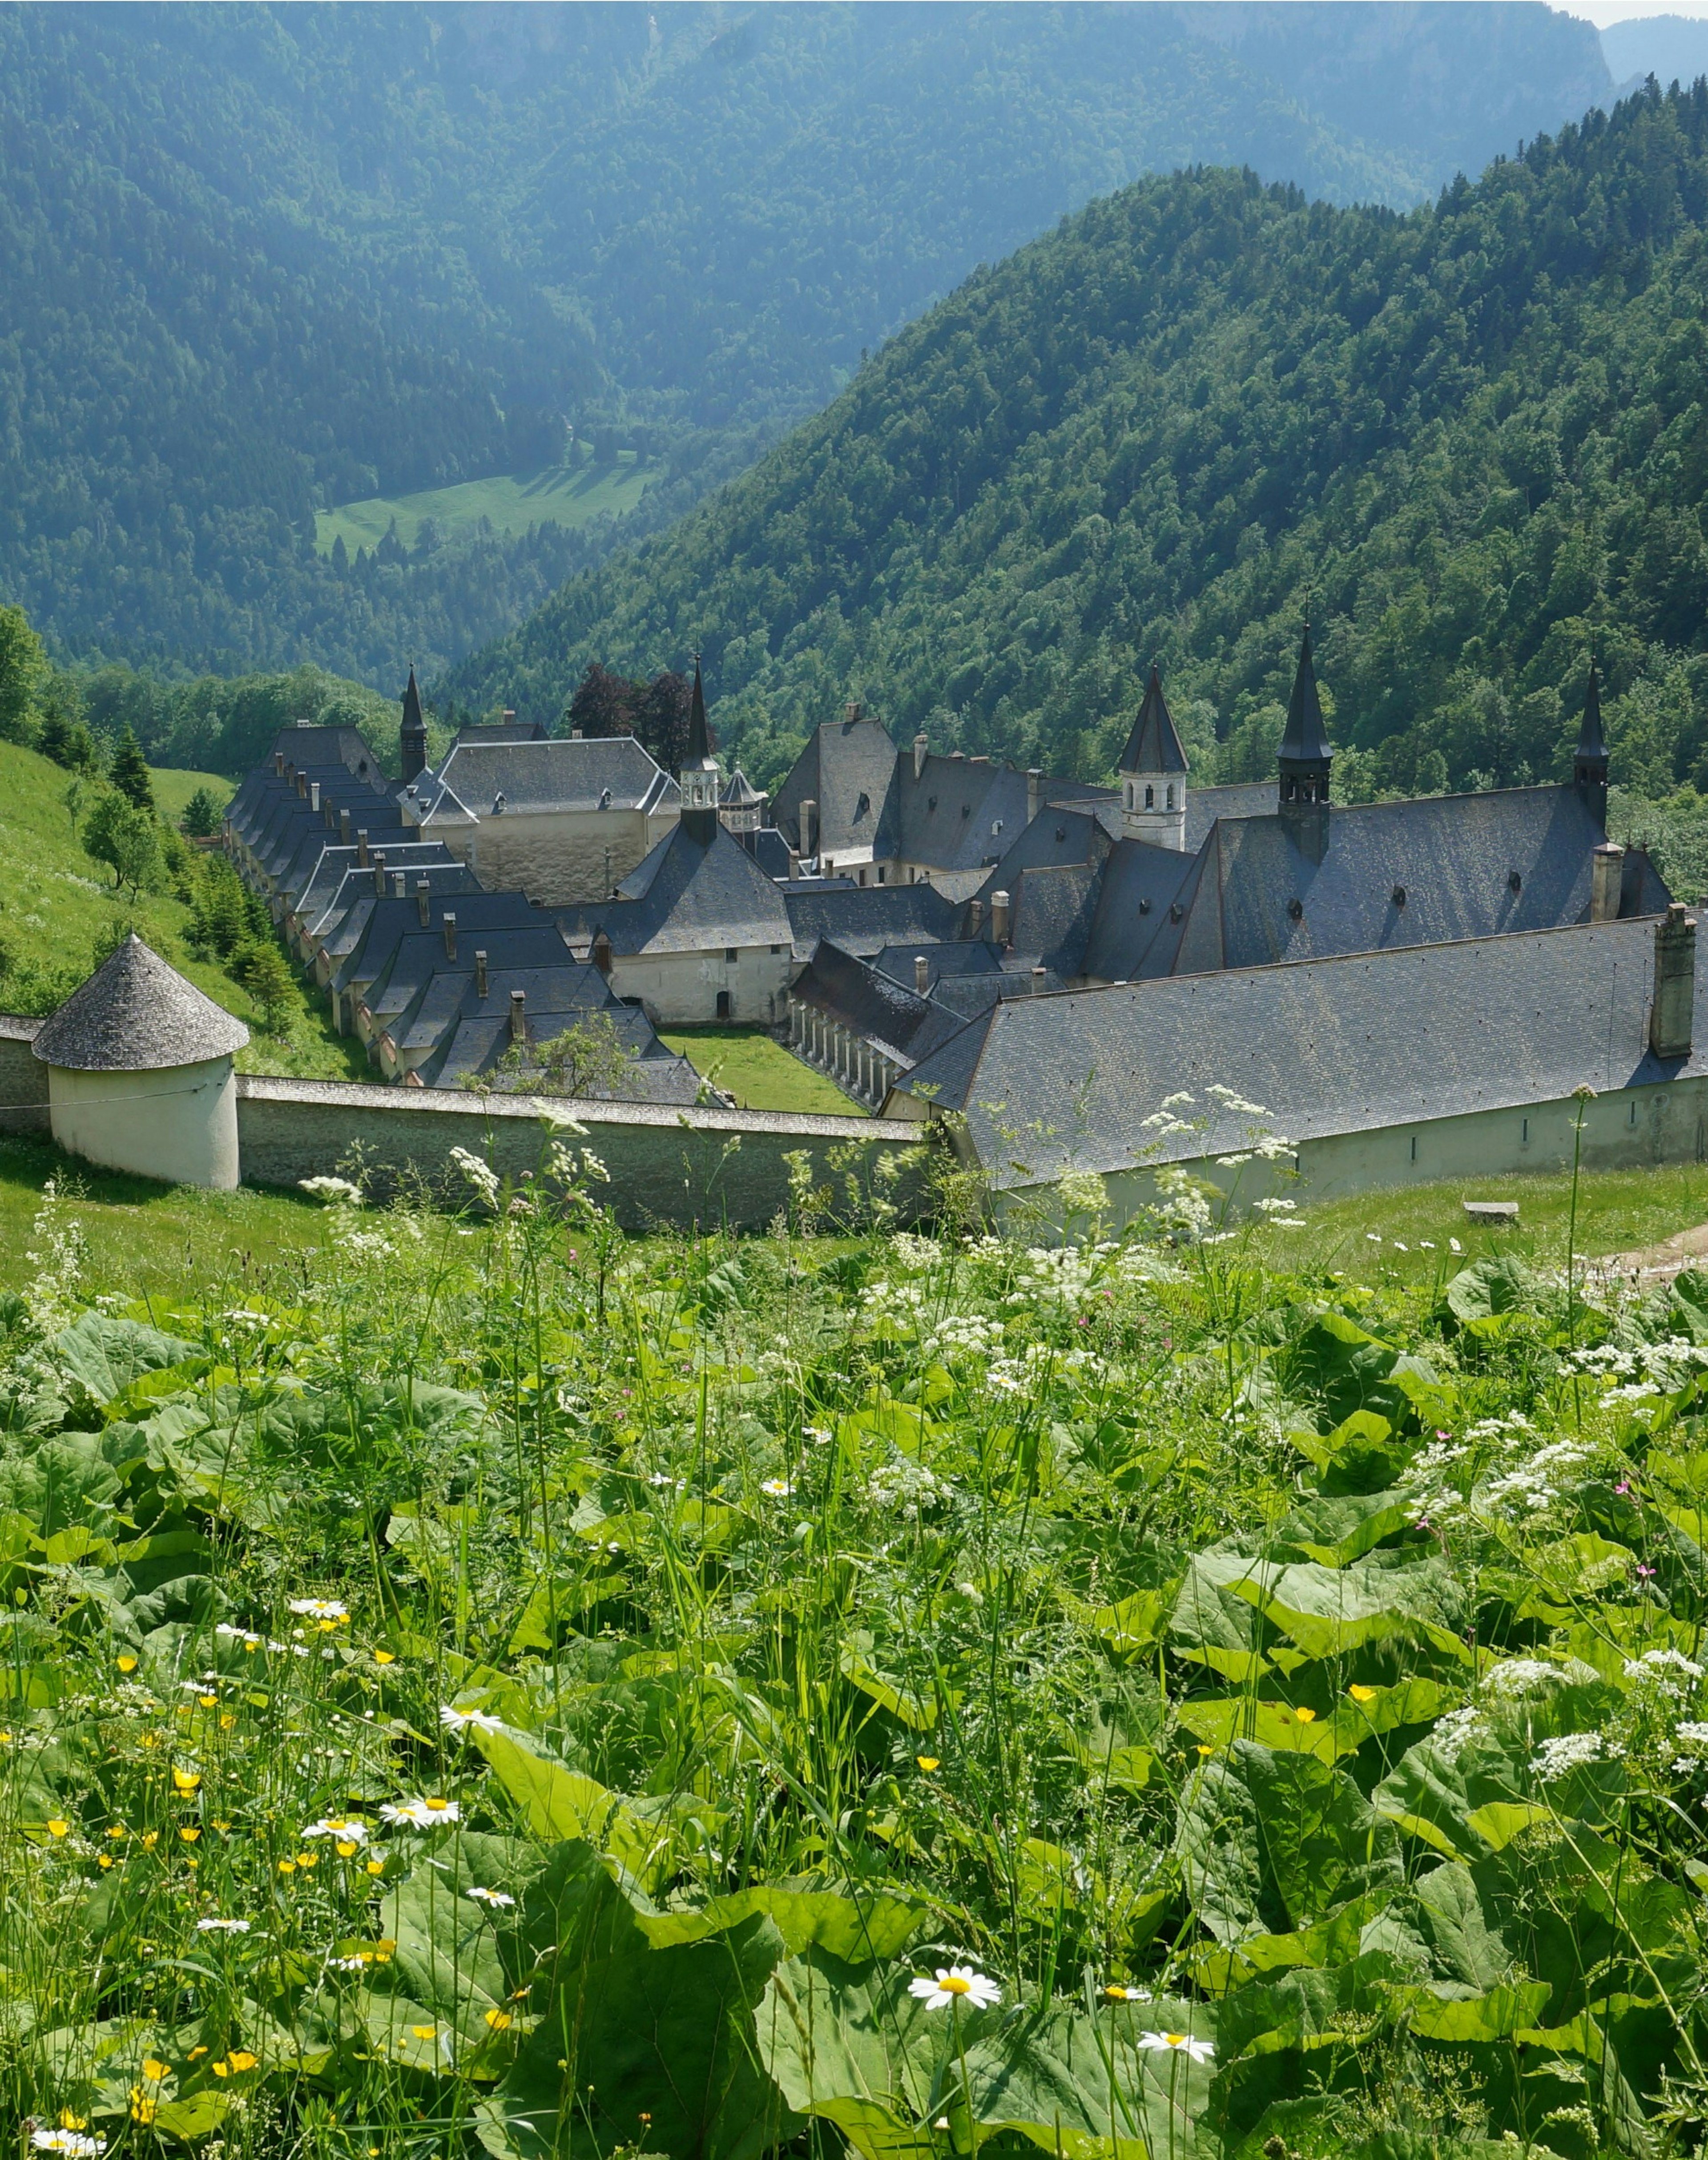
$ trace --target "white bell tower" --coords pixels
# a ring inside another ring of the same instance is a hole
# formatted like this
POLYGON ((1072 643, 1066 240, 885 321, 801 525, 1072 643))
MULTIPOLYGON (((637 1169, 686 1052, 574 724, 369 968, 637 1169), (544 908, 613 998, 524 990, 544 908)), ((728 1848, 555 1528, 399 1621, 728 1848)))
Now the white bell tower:
POLYGON ((1163 695, 1157 667, 1153 664, 1140 711, 1132 730, 1119 767, 1124 836, 1184 853, 1186 846, 1185 797, 1188 762, 1163 695))

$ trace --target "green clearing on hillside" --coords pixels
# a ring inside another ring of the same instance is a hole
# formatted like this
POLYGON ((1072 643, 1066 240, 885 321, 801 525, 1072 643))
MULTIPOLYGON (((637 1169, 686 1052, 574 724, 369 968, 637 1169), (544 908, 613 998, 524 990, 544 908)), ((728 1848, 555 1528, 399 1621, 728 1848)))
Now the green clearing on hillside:
POLYGON ((828 1078, 804 1063, 762 1031, 740 1028, 696 1027, 660 1030, 661 1038, 671 1050, 688 1058, 702 1077, 733 1095, 739 1107, 747 1109, 847 1115, 864 1114, 864 1106, 843 1093, 828 1078))
POLYGON ((548 521, 574 530, 602 515, 620 516, 637 506, 655 475, 636 463, 633 452, 620 452, 615 466, 555 466, 529 473, 498 476, 397 496, 354 501, 316 514, 316 546, 327 557, 340 534, 352 557, 359 547, 375 549, 395 522, 397 537, 406 548, 415 550, 423 521, 432 520, 444 536, 477 526, 484 518, 498 534, 517 537, 548 521))
MULTIPOLYGON (((761 1238, 621 1239, 600 1211, 601 1169, 568 1149, 520 1193, 472 1165, 464 1218, 333 1204, 273 1278, 185 1263, 174 1294, 96 1299, 80 1202, 49 1202, 0 1316, 8 1654, 0 1664, 0 2112, 129 2154, 216 2136, 225 2160, 546 2160, 546 2155, 742 2160, 1587 2160, 1689 2155, 1707 1965, 1700 1823, 1707 1794, 1708 1277, 1603 1304, 1507 1258, 1467 1261, 1444 1286, 1262 1262, 1259 1241, 1033 1249, 984 1237, 899 1235, 822 1214, 761 1238)), ((184 1224, 190 1249, 245 1230, 242 1197, 184 1224)))
MULTIPOLYGON (((237 1058, 240 1070, 316 1078, 370 1077, 360 1046, 335 1036, 324 1002, 294 976, 296 1006, 284 1035, 268 1034, 257 1001, 214 960, 196 958, 187 942, 191 910, 172 890, 145 891, 138 897, 114 892, 111 871, 89 859, 75 835, 65 801, 70 775, 34 750, 0 740, 0 849, 9 872, 0 927, 15 964, 0 977, 0 1010, 48 1010, 94 968, 122 929, 131 927, 190 981, 251 1027, 252 1041, 237 1058)), ((169 814, 179 813, 198 787, 206 787, 224 802, 232 792, 232 782, 213 774, 151 768, 159 807, 169 814)))

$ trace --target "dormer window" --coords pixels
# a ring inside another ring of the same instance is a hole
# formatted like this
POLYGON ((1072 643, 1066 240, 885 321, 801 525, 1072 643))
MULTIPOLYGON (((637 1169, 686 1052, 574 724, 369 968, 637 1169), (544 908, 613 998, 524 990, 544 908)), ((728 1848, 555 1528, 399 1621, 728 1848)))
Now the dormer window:
POLYGON ((869 813, 870 807, 870 800, 869 793, 863 792, 858 797, 854 816, 856 822, 869 813))
POLYGON ((934 813, 937 807, 937 799, 936 795, 928 797, 927 806, 928 813, 934 813))

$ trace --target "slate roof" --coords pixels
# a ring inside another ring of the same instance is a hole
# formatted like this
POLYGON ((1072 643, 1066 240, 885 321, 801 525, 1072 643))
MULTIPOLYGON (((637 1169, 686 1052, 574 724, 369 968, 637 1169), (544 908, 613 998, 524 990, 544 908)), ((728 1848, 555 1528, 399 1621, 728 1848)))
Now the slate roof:
POLYGON ((807 854, 799 825, 800 805, 806 799, 818 805, 818 852, 835 854, 870 847, 896 770, 896 748, 886 730, 874 719, 847 718, 819 724, 777 792, 773 806, 773 821, 790 844, 807 854))
POLYGON ((45 1064, 69 1071, 138 1071, 176 1067, 233 1054, 250 1041, 247 1027, 195 988, 132 932, 41 1026, 32 1041, 33 1055, 45 1064))
POLYGON ((1015 948, 1036 953, 1044 965, 1054 974, 1067 976, 1080 974, 1098 902, 1102 877, 1098 865, 1046 865, 1022 871, 1010 896, 1010 942, 1015 948))
POLYGON ((781 889, 715 819, 709 840, 702 840, 679 823, 659 841, 618 888, 618 899, 558 911, 566 935, 580 946, 602 930, 616 955, 631 955, 783 944, 790 941, 790 921, 781 889))
MULTIPOLYGON (((372 890, 372 867, 358 867, 356 847, 337 844, 322 849, 312 870, 299 888, 288 885, 284 890, 288 904, 304 928, 311 933, 330 918, 335 922, 339 913, 353 901, 362 881, 372 890)), ((413 896, 416 880, 425 875, 434 894, 481 890, 473 873, 439 842, 419 842, 395 847, 387 852, 387 871, 402 870, 413 896)))
POLYGON ((532 907, 522 895, 511 892, 459 894, 449 911, 435 901, 433 923, 423 933, 414 897, 375 896, 368 907, 353 906, 350 916, 324 942, 323 952, 335 963, 330 982, 336 989, 362 989, 379 979, 400 938, 423 934, 443 942, 441 918, 445 911, 457 914, 459 939, 471 953, 475 944, 505 931, 529 932, 543 927, 553 928, 553 917, 532 907))
POLYGON ((830 937, 846 950, 869 957, 893 943, 944 941, 956 936, 962 911, 958 904, 927 884, 922 883, 859 888, 828 882, 822 887, 798 885, 782 890, 796 956, 807 958, 820 937, 830 937))
POLYGON ((1319 765, 1332 759, 1333 751, 1326 734, 1315 674, 1309 624, 1304 630, 1285 726, 1277 754, 1279 761, 1319 765))
MULTIPOLYGON (((397 939, 386 956, 383 967, 363 985, 358 983, 361 1001, 374 1031, 389 1031, 392 1022, 408 1012, 428 993, 429 986, 449 981, 459 985, 473 980, 476 948, 487 950, 490 968, 494 961, 511 968, 540 968, 565 965, 570 956, 559 932, 549 921, 527 927, 465 930, 459 908, 456 958, 449 957, 439 923, 425 931, 417 926, 397 939)), ((441 992, 445 1015, 454 1012, 462 994, 459 987, 453 993, 441 992)))
POLYGON ((909 1066, 960 1027, 959 1018, 827 938, 819 940, 805 969, 791 987, 791 999, 828 1014, 895 1062, 909 1066))
POLYGON ((512 722, 470 724, 459 728, 454 739, 456 745, 488 745, 536 741, 548 739, 546 728, 539 722, 512 722))
POLYGON ((749 832, 739 833, 735 836, 766 875, 775 880, 787 880, 791 875, 790 851, 787 841, 775 828, 761 826, 749 832))
POLYGON ((1027 827, 1030 786, 1025 773, 984 758, 932 755, 916 781, 911 756, 898 760, 891 802, 884 819, 877 852, 882 857, 951 870, 971 869, 995 863, 1027 827))
MULTIPOLYGON (((1689 1059, 1661 1062, 1647 1048, 1655 923, 1643 917, 1140 983, 1002 1003, 923 1060, 897 1087, 909 1092, 935 1083, 937 1104, 967 1111, 975 1149, 999 1186, 1031 1182, 1071 1167, 1111 1171, 1145 1160, 1186 1160, 1226 1152, 1245 1141, 1244 1118, 1222 1114, 1203 1133, 1177 1135, 1155 1148, 1142 1121, 1179 1089, 1207 1110, 1216 1084, 1268 1107, 1275 1129, 1298 1140, 1565 1098, 1584 1082, 1601 1092, 1708 1072, 1708 1029, 1689 1059), (1020 1174, 987 1105, 998 1103, 1004 1128, 1040 1126, 1020 1174)), ((1697 948, 1696 1011, 1708 1011, 1708 937, 1697 948)))
MULTIPOLYGON (((1191 906, 1176 965, 1189 972, 1552 927, 1587 918, 1593 850, 1605 836, 1591 804, 1572 787, 1544 787, 1334 808, 1328 815, 1326 852, 1319 864, 1299 846, 1294 821, 1283 816, 1218 822, 1207 844, 1207 871, 1191 906)), ((1669 896, 1643 855, 1628 853, 1630 902, 1621 912, 1662 909, 1669 896)))
MULTIPOLYGON (((454 1088, 475 1077, 491 1072, 510 1048, 509 1017, 511 993, 518 988, 525 992, 531 1042, 548 1042, 594 1011, 605 1013, 620 1042, 631 1051, 634 1062, 619 1093, 620 1099, 691 1103, 698 1098, 701 1083, 691 1064, 666 1050, 643 1011, 615 1000, 598 969, 571 963, 568 967, 491 970, 485 998, 478 997, 471 980, 465 985, 463 1001, 439 1048, 417 1067, 425 1085, 454 1088)), ((500 1077, 496 1083, 505 1091, 537 1092, 542 1079, 537 1067, 500 1077)))
POLYGON ((1124 773, 1186 774, 1190 766, 1161 688, 1159 670, 1154 662, 1139 711, 1118 767, 1124 773))
POLYGON ((423 826, 438 818, 483 821, 496 814, 589 812, 604 808, 657 810, 677 801, 677 788, 633 735, 492 741, 458 740, 435 772, 423 773, 416 784, 416 802, 423 826), (493 806, 501 795, 505 810, 495 813, 493 806))
POLYGON ((1112 852, 1103 866, 1090 931, 1081 959, 1080 973, 1107 981, 1126 981, 1149 974, 1170 972, 1178 950, 1188 905, 1203 874, 1203 853, 1185 854, 1139 841, 1124 839, 1112 852))

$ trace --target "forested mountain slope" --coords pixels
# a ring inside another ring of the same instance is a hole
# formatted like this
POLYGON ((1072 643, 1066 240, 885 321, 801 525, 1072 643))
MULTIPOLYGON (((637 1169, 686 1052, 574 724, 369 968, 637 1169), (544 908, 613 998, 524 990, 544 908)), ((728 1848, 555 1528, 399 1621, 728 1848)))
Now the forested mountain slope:
POLYGON ((1351 787, 1506 783, 1557 771, 1591 646, 1605 659, 1622 778, 1653 792, 1678 775, 1708 779, 1708 558, 1700 515, 1708 475, 1708 88, 1639 96, 1410 213, 1329 208, 1237 172, 1203 172, 1137 184, 969 283, 870 363, 839 400, 672 532, 568 586, 525 628, 451 678, 459 703, 496 698, 550 719, 592 658, 634 672, 701 646, 726 745, 766 776, 844 695, 863 695, 898 731, 1098 776, 1108 771, 1129 720, 1140 668, 1160 657, 1204 770, 1241 778, 1269 769, 1302 610, 1311 605, 1351 787))
POLYGON ((480 5, 0 7, 0 261, 8 301, 0 350, 0 589, 69 648, 246 668, 311 661, 391 687, 403 659, 435 667, 496 633, 608 544, 608 534, 462 535, 337 566, 314 553, 315 509, 534 467, 551 455, 563 423, 641 441, 658 480, 640 516, 658 524, 838 390, 861 356, 968 273, 1141 171, 1200 160, 1244 163, 1332 200, 1414 200, 1445 175, 1604 96, 1609 81, 1590 28, 1534 4, 1350 10, 1333 6, 483 6, 480 5))

